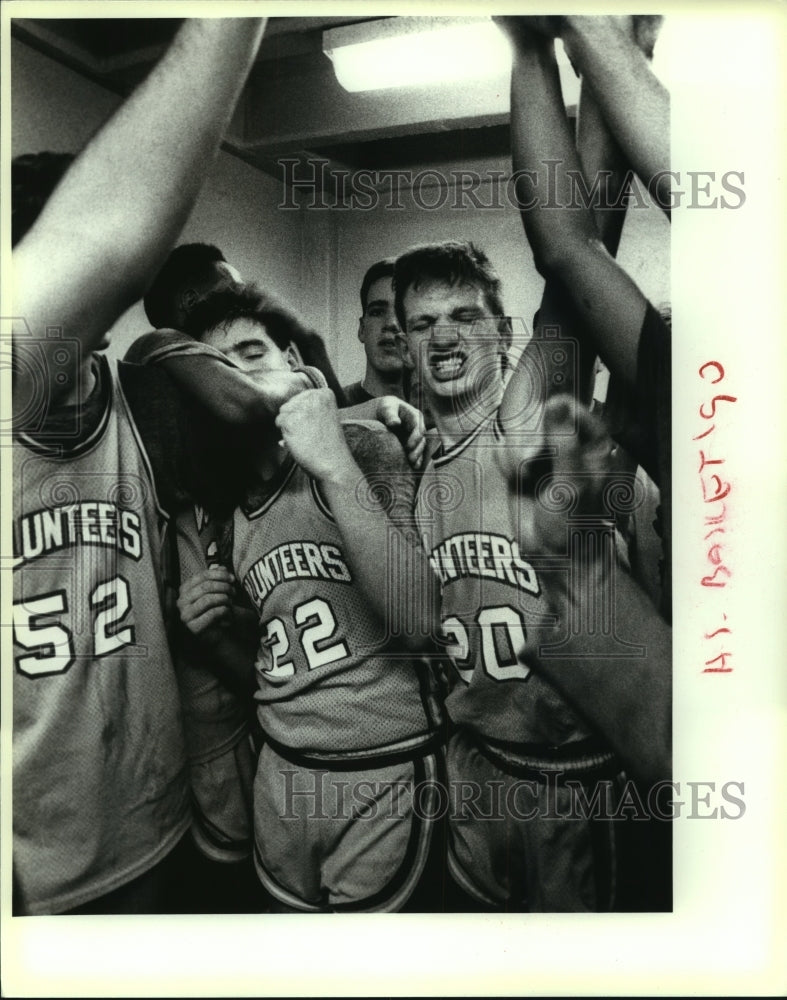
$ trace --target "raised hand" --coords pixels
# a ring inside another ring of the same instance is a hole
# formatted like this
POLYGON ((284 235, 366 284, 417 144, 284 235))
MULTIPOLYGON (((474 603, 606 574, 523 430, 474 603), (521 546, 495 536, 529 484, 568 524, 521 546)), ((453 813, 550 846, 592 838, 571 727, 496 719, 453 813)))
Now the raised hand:
POLYGON ((523 464, 519 474, 520 548, 522 552, 564 551, 566 546, 567 514, 563 504, 554 502, 559 497, 569 500, 572 515, 598 518, 599 522, 610 520, 603 503, 603 496, 612 470, 611 457, 612 443, 601 421, 584 406, 569 395, 557 395, 547 401, 544 417, 544 454, 548 456, 523 464))
POLYGON ((356 466, 346 442, 339 418, 339 413, 333 393, 328 388, 299 393, 283 404, 276 419, 276 424, 282 434, 282 438, 296 462, 313 477, 320 480, 339 479, 348 472, 355 473, 356 466))
POLYGON ((377 399, 376 418, 398 437, 413 468, 418 469, 422 463, 426 442, 424 417, 420 410, 395 396, 384 396, 377 399))
POLYGON ((561 35, 563 18, 559 16, 550 16, 546 15, 534 16, 530 15, 526 16, 494 16, 492 19, 512 42, 516 46, 531 41, 535 35, 553 39, 561 35))

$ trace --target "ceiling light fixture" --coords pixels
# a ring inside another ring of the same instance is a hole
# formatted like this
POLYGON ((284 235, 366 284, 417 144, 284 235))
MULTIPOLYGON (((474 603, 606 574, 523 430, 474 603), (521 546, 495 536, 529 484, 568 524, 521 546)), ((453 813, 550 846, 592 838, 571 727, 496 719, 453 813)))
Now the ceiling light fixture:
POLYGON ((344 89, 350 92, 491 78, 511 72, 511 50, 508 40, 490 18, 414 17, 390 17, 327 30, 323 34, 323 51, 332 61, 337 80, 344 89))

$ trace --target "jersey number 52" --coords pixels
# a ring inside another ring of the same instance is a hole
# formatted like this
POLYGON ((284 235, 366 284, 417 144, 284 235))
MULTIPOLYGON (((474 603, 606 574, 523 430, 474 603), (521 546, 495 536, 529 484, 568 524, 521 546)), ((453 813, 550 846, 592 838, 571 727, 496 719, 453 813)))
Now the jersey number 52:
MULTIPOLYGON (((17 602, 13 606, 14 642, 28 652, 16 658, 16 669, 30 678, 65 673, 75 661, 74 637, 72 631, 61 621, 52 621, 52 617, 66 615, 69 610, 66 591, 59 590, 17 602)), ((95 613, 92 631, 92 648, 88 656, 99 659, 135 642, 133 625, 123 623, 131 610, 129 585, 123 577, 117 576, 95 586, 88 597, 88 605, 95 613)))

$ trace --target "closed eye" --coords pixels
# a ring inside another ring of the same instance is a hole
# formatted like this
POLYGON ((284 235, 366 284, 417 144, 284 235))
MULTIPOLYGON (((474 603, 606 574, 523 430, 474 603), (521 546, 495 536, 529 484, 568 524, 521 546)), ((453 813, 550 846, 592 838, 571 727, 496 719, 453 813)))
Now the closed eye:
POLYGON ((465 324, 471 323, 484 317, 484 313, 477 309, 468 309, 466 310, 458 310, 450 315, 452 320, 465 324))

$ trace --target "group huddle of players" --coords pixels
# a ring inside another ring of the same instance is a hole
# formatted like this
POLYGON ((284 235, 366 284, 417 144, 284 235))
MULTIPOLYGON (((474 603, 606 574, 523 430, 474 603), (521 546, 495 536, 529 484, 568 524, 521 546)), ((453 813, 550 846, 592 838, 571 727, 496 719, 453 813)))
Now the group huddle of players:
POLYGON ((361 290, 367 375, 359 385, 340 387, 322 341, 286 308, 239 275, 216 248, 198 245, 171 250, 216 151, 261 40, 263 19, 187 20, 155 69, 74 161, 24 156, 14 164, 14 676, 14 901, 17 914, 211 911, 596 910, 667 907, 669 868, 662 832, 624 821, 670 771, 669 481, 669 326, 613 258, 624 214, 547 205, 537 174, 548 160, 567 196, 576 171, 607 171, 624 188, 635 171, 662 205, 669 99, 648 66, 659 23, 651 18, 522 18, 498 19, 512 43, 512 149, 525 230, 546 286, 533 337, 515 352, 499 280, 487 256, 470 241, 426 244, 370 268, 361 290), (658 570, 638 563, 630 531, 642 512, 609 505, 610 484, 644 481, 658 499, 658 570), (115 366, 100 351, 112 322, 142 294, 152 326, 115 366), (558 33, 584 81, 580 125, 575 138, 565 115, 553 50, 558 33), (613 386, 603 418, 589 408, 597 356, 608 366, 613 386))

